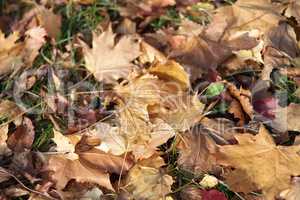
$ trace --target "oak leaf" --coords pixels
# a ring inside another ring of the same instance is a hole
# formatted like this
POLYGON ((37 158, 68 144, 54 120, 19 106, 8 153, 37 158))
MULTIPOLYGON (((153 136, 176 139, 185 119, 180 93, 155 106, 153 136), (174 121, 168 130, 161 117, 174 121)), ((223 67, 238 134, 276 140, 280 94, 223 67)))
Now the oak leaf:
POLYGON ((140 54, 140 49, 139 42, 135 41, 138 40, 133 36, 124 36, 115 44, 115 35, 112 30, 111 26, 109 26, 108 30, 105 31, 98 36, 94 33, 93 40, 93 47, 89 48, 87 44, 83 42, 81 42, 83 49, 85 62, 85 66, 95 77, 99 81, 105 81, 108 83, 112 83, 120 78, 127 78, 128 74, 132 71, 133 67, 132 61, 137 58, 140 54))
POLYGON ((258 134, 254 136, 249 134, 245 134, 235 135, 239 145, 230 145, 220 146, 217 155, 217 162, 225 166, 230 166, 235 168, 235 170, 227 175, 227 182, 234 191, 246 193, 255 190, 261 190, 266 199, 271 200, 281 191, 288 188, 290 184, 290 177, 300 175, 300 166, 299 168, 300 157, 298 153, 300 150, 300 146, 276 146, 271 136, 264 126, 261 126, 258 134), (271 159, 274 162, 270 162, 271 159))

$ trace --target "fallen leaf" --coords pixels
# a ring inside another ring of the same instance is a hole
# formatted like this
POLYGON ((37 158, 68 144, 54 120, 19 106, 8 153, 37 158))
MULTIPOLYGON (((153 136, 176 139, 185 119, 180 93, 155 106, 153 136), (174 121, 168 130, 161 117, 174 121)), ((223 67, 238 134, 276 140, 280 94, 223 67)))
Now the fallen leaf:
POLYGON ((11 151, 8 147, 6 142, 8 137, 8 125, 7 125, 0 127, 0 157, 8 155, 12 152, 11 151))
POLYGON ((26 65, 27 63, 30 67, 31 66, 33 62, 38 55, 39 54, 39 50, 46 42, 45 37, 47 34, 44 28, 39 27, 35 27, 33 28, 28 30, 25 34, 27 37, 25 40, 25 53, 24 57, 26 57, 26 65))
POLYGON ((102 151, 98 149, 93 148, 86 151, 76 150, 76 153, 64 154, 67 156, 59 155, 52 155, 48 156, 48 160, 47 171, 49 171, 51 180, 55 181, 56 187, 60 190, 64 188, 70 180, 74 179, 78 182, 82 182, 95 183, 106 188, 110 190, 114 190, 111 184, 109 177, 109 173, 124 174, 129 170, 133 163, 127 159, 109 154, 102 151))
POLYGON ((67 158, 67 157, 60 155, 53 155, 55 156, 50 156, 48 163, 47 170, 49 170, 51 174, 50 173, 50 178, 54 181, 56 182, 56 188, 60 190, 64 189, 67 184, 70 180, 74 179, 78 182, 87 182, 99 184, 99 185, 104 187, 110 190, 114 190, 110 182, 109 178, 109 174, 100 170, 92 168, 89 167, 82 164, 79 159, 72 160, 67 158))
POLYGON ((23 113, 21 109, 12 101, 6 100, 4 100, 0 102, 0 118, 9 120, 13 120, 16 125, 20 125, 22 122, 22 113, 23 113))
POLYGON ((272 28, 268 33, 265 40, 266 40, 266 45, 270 46, 274 48, 283 52, 292 58, 299 56, 300 52, 297 42, 296 34, 292 26, 291 26, 287 23, 283 23, 285 22, 279 24, 279 26, 272 28))
POLYGON ((280 193, 279 197, 285 200, 297 200, 299 198, 300 194, 300 182, 299 177, 293 177, 292 180, 291 186, 290 188, 285 190, 280 193))
POLYGON ((10 149, 16 152, 22 152, 31 149, 34 139, 35 134, 34 127, 30 119, 25 117, 24 117, 21 125, 17 127, 16 131, 9 136, 7 140, 7 144, 10 149))
POLYGON ((128 159, 112 155, 95 148, 92 149, 87 151, 79 152, 77 152, 79 159, 82 164, 83 162, 85 166, 89 166, 92 168, 100 170, 104 172, 120 174, 126 174, 131 167, 133 163, 128 159))
POLYGON ((199 128, 195 128, 195 130, 191 132, 186 132, 182 137, 180 141, 177 146, 179 150, 179 155, 178 162, 179 166, 186 170, 192 171, 194 173, 199 174, 203 172, 212 171, 216 163, 216 159, 213 155, 216 151, 216 145, 212 139, 209 136, 202 132, 196 130, 199 128))
POLYGON ((241 105, 236 99, 233 99, 230 104, 228 110, 229 113, 233 114, 233 116, 234 118, 239 120, 238 124, 239 126, 243 126, 245 123, 245 117, 242 106, 241 105))
POLYGON ((277 26, 279 21, 283 19, 280 12, 280 8, 276 4, 272 4, 270 0, 263 0, 259 1, 253 0, 239 0, 230 6, 224 6, 217 9, 217 13, 214 15, 213 20, 206 30, 206 34, 211 40, 218 41, 225 40, 233 35, 238 31, 249 31, 255 29, 259 30, 263 34, 267 32, 271 28, 277 26))
POLYGON ((17 42, 19 39, 19 33, 15 32, 6 38, 5 38, 4 34, 0 31, 0 42, 1 46, 0 51, 0 61, 1 65, 0 70, 0 74, 5 74, 12 71, 17 70, 25 64, 31 66, 33 61, 37 56, 39 50, 45 42, 44 38, 46 35, 44 29, 37 27, 33 27, 35 28, 30 29, 25 33, 26 37, 24 42, 17 42))
POLYGON ((0 65, 1 63, 0 71, 0 75, 5 74, 12 71, 12 70, 17 69, 22 65, 22 61, 20 57, 19 56, 24 46, 22 43, 18 43, 17 41, 19 38, 19 33, 15 32, 11 34, 7 37, 5 39, 5 35, 0 31, 0 58, 0 65))
POLYGON ((160 52, 160 51, 156 49, 149 44, 143 41, 141 43, 141 55, 139 57, 140 62, 144 64, 149 63, 155 63, 153 62, 157 61, 164 63, 167 62, 167 59, 164 54, 160 52))
POLYGON ((245 113, 252 119, 254 115, 254 112, 253 107, 250 101, 251 99, 251 92, 248 90, 243 89, 242 86, 239 90, 234 84, 227 82, 226 83, 227 89, 232 96, 233 97, 240 103, 245 113))
POLYGON ((61 133, 53 129, 54 137, 53 136, 52 140, 56 145, 52 150, 54 151, 66 153, 74 153, 75 151, 75 146, 72 142, 71 139, 65 136, 61 133))
POLYGON ((297 21, 299 25, 300 23, 300 5, 299 1, 295 0, 290 0, 290 1, 287 8, 284 13, 286 17, 294 17, 297 21))
POLYGON ((161 198, 164 199, 167 195, 167 194, 171 192, 171 185, 173 184, 173 180, 171 176, 167 175, 167 174, 158 168, 165 164, 164 163, 160 157, 151 157, 148 162, 161 163, 154 167, 141 164, 136 164, 129 172, 126 178, 126 184, 125 189, 130 195, 133 199, 141 199, 156 200, 161 198))
POLYGON ((107 30, 98 36, 94 33, 93 40, 93 47, 89 49, 88 45, 83 42, 81 42, 83 49, 85 61, 85 66, 95 77, 99 81, 105 81, 108 83, 112 83, 121 78, 127 78, 128 74, 133 70, 133 65, 131 62, 140 55, 140 49, 139 44, 133 36, 128 35, 123 37, 115 44, 115 35, 112 31, 111 25, 107 30))
MULTIPOLYGON (((201 76, 200 75, 207 71, 209 69, 216 69, 216 67, 232 55, 231 49, 228 47, 219 43, 200 37, 194 37, 183 37, 177 46, 173 47, 170 53, 170 58, 174 59, 184 66, 186 70, 190 75, 192 82, 201 76)), ((173 40, 177 38, 173 36, 173 40)))
POLYGON ((158 63, 151 67, 150 66, 149 73, 156 75, 161 79, 169 81, 175 81, 179 83, 182 86, 183 90, 188 89, 190 86, 189 77, 187 73, 185 71, 183 67, 174 61, 168 61, 164 63, 158 63))
POLYGON ((236 169, 227 175, 227 182, 234 191, 247 193, 252 191, 254 189, 261 189, 266 199, 271 200, 281 191, 289 187, 290 179, 291 176, 296 176, 300 174, 300 169, 298 164, 300 160, 300 156, 298 154, 300 147, 298 146, 276 146, 271 136, 265 127, 261 126, 259 133, 255 136, 248 134, 235 135, 239 145, 230 145, 220 146, 217 156, 217 162, 222 165, 234 167, 236 169), (268 162, 272 160, 275 162, 268 162))
POLYGON ((15 24, 13 26, 13 30, 21 33, 25 33, 28 30, 32 28, 40 26, 40 27, 44 28, 48 36, 52 38, 56 39, 59 37, 62 23, 61 20, 61 16, 59 15, 54 14, 52 10, 48 9, 43 6, 36 6, 35 8, 31 10, 24 14, 23 18, 15 24))
POLYGON ((275 118, 272 122, 272 126, 278 130, 283 132, 288 131, 300 131, 300 125, 298 122, 298 121, 300 117, 300 105, 292 103, 288 106, 283 108, 278 106, 275 110, 274 108, 275 118))

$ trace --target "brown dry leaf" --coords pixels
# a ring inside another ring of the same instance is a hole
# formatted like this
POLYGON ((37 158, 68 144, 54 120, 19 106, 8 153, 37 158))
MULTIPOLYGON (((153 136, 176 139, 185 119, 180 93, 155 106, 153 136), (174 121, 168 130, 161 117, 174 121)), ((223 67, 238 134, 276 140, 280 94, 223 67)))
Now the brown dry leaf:
POLYGON ((241 126, 243 126, 245 123, 245 118, 242 106, 241 105, 236 99, 233 99, 230 104, 228 110, 229 113, 233 114, 233 115, 235 119, 239 119, 238 125, 241 126))
POLYGON ((5 39, 5 35, 0 31, 0 67, 0 75, 10 72, 15 69, 17 69, 22 65, 22 61, 20 57, 19 56, 21 53, 23 49, 24 45, 23 43, 16 43, 19 38, 19 33, 15 32, 11 34, 7 37, 5 39))
POLYGON ((34 60, 37 56, 39 50, 45 42, 45 38, 46 34, 43 28, 37 27, 33 27, 35 28, 30 29, 25 33, 26 37, 24 42, 16 42, 20 39, 18 33, 14 32, 14 33, 5 38, 4 34, 0 31, 0 45, 1 43, 0 52, 0 65, 1 63, 0 72, 1 75, 12 71, 17 70, 24 64, 31 66, 34 60))
POLYGON ((229 82, 226 82, 226 85, 229 92, 232 96, 234 98, 241 104, 241 106, 246 114, 252 119, 253 118, 254 112, 253 107, 250 100, 251 98, 251 92, 248 90, 243 89, 242 87, 239 89, 233 84, 229 82))
POLYGON ((114 190, 110 182, 109 178, 109 174, 103 171, 86 166, 80 162, 81 161, 77 159, 73 160, 69 159, 65 156, 61 155, 55 155, 49 157, 47 169, 52 172, 51 173, 50 178, 56 182, 56 188, 60 190, 64 189, 66 185, 70 180, 74 179, 78 182, 87 182, 99 184, 99 185, 104 187, 110 190, 114 190))
POLYGON ((202 119, 204 106, 199 100, 197 95, 192 96, 185 93, 179 93, 181 92, 171 95, 167 96, 163 99, 161 103, 153 106, 149 106, 148 109, 151 118, 158 118, 162 119, 167 123, 175 130, 178 132, 183 132, 194 126, 196 124, 202 119))
POLYGON ((46 42, 45 37, 47 34, 44 28, 39 27, 35 27, 33 28, 28 30, 25 34, 27 37, 25 40, 24 58, 26 58, 25 63, 31 66, 33 62, 38 55, 39 54, 39 50, 46 42))
POLYGON ((297 43, 297 40, 295 31, 292 26, 291 27, 288 23, 282 22, 284 23, 280 23, 280 25, 271 29, 270 30, 267 35, 265 40, 267 45, 272 47, 283 52, 292 58, 299 56, 300 52, 300 50, 297 43))
POLYGON ((152 200, 165 199, 167 194, 171 192, 171 185, 173 184, 173 180, 171 176, 167 175, 167 174, 158 168, 164 165, 162 158, 156 156, 150 158, 144 162, 136 164, 129 172, 126 178, 126 184, 125 189, 130 195, 134 199, 143 199, 152 200))
POLYGON ((271 125, 276 129, 283 132, 288 131, 300 131, 300 126, 299 122, 300 116, 300 105, 298 104, 291 103, 289 106, 282 108, 283 107, 279 107, 274 111, 275 113, 275 119, 273 120, 271 125))
POLYGON ((298 200, 300 196, 300 178, 298 177, 293 177, 292 180, 291 186, 290 188, 285 190, 280 193, 279 197, 285 200, 298 200))
MULTIPOLYGON (((116 141, 122 142, 120 146, 121 148, 126 147, 125 151, 132 151, 136 159, 147 158, 155 153, 156 147, 166 142, 167 140, 175 135, 174 130, 167 124, 163 120, 157 119, 150 120, 147 108, 148 106, 160 103, 162 98, 161 96, 162 92, 161 88, 165 84, 155 76, 148 74, 141 76, 133 79, 126 85, 119 85, 115 87, 115 91, 122 97, 123 101, 118 101, 118 107, 119 127, 112 135, 116 136, 116 141)), ((115 148, 116 142, 114 142, 109 145, 115 148)))
POLYGON ((7 144, 10 149, 16 152, 21 152, 31 149, 34 139, 35 134, 34 127, 30 119, 25 117, 24 117, 21 125, 17 127, 16 131, 9 136, 7 140, 7 144))
POLYGON ((259 133, 255 136, 248 134, 235 135, 239 145, 230 145, 220 146, 217 155, 217 162, 222 165, 234 167, 236 169, 227 175, 227 182, 234 191, 247 193, 252 191, 261 189, 264 195, 267 200, 273 200, 276 195, 281 191, 288 188, 290 184, 290 177, 300 175, 300 166, 299 168, 300 157, 298 153, 300 150, 300 146, 276 146, 271 136, 265 127, 261 126, 259 133), (271 159, 274 162, 270 162, 271 159))
POLYGON ((108 30, 107 30, 98 36, 94 33, 93 40, 93 47, 89 48, 87 44, 83 42, 81 42, 83 49, 85 61, 85 66, 95 77, 99 81, 104 81, 108 83, 113 83, 120 78, 127 78, 128 74, 133 70, 133 65, 131 62, 135 59, 140 55, 140 48, 139 43, 135 37, 131 35, 127 35, 122 37, 116 44, 115 41, 115 35, 112 30, 111 26, 109 26, 108 30))
POLYGON ((270 0, 262 0, 258 1, 254 0, 239 0, 231 6, 224 6, 217 9, 217 14, 215 14, 213 20, 206 30, 206 34, 211 40, 216 41, 220 41, 225 40, 233 35, 238 31, 249 31, 255 29, 259 30, 263 34, 273 27, 278 25, 278 22, 283 18, 277 5, 272 4, 270 0))
POLYGON ((13 120, 14 122, 17 126, 21 124, 22 122, 22 113, 23 113, 21 109, 13 102, 8 100, 4 100, 0 102, 0 118, 10 120, 8 121, 13 120))
POLYGON ((208 118, 204 117, 200 122, 200 124, 204 126, 204 128, 213 133, 214 134, 210 134, 210 135, 214 140, 217 144, 229 144, 225 141, 230 141, 234 140, 234 135, 238 133, 240 133, 238 129, 236 129, 236 125, 235 122, 232 121, 225 118, 208 118))
POLYGON ((268 33, 266 37, 266 48, 264 52, 264 60, 265 66, 262 73, 262 80, 269 80, 271 72, 272 72, 273 68, 279 68, 291 65, 291 59, 296 58, 300 53, 299 47, 297 43, 296 34, 293 28, 289 24, 285 23, 282 23, 277 27, 272 28, 268 33))
POLYGON ((201 35, 199 34, 203 32, 204 26, 201 25, 190 20, 186 18, 184 18, 181 22, 177 32, 179 35, 183 35, 196 36, 201 35))
POLYGON ((153 14, 155 15, 155 11, 157 11, 157 10, 168 6, 172 6, 176 4, 175 0, 128 0, 127 2, 126 0, 126 5, 125 7, 121 7, 120 14, 123 16, 131 17, 133 18, 137 16, 145 16, 153 14))
POLYGON ((297 21, 299 25, 300 23, 300 2, 297 0, 290 0, 290 1, 287 8, 284 13, 286 17, 294 17, 297 21))
POLYGON ((50 171, 50 178, 56 182, 56 187, 60 190, 64 188, 70 180, 74 179, 78 182, 82 182, 95 183, 108 189, 114 190, 110 182, 109 175, 110 173, 123 174, 127 173, 133 164, 131 160, 121 157, 112 155, 104 152, 98 149, 90 147, 90 149, 85 151, 78 149, 73 153, 62 155, 52 155, 48 156, 48 163, 47 170, 50 171))
POLYGON ((174 59, 183 65, 186 69, 186 70, 190 75, 192 81, 193 81, 200 77, 203 73, 208 71, 210 69, 216 69, 216 67, 232 55, 232 52, 230 48, 226 46, 216 42, 211 41, 201 37, 196 37, 173 36, 171 39, 172 45, 172 50, 169 54, 170 58, 174 59))
POLYGON ((61 16, 59 15, 54 14, 53 11, 42 6, 36 6, 36 7, 28 12, 23 16, 22 20, 19 21, 13 26, 13 30, 17 31, 21 33, 25 33, 27 29, 28 30, 35 27, 40 26, 46 30, 47 35, 51 36, 50 37, 55 39, 59 37, 61 28, 61 16))
POLYGON ((131 160, 116 156, 106 153, 98 149, 94 148, 93 149, 86 151, 81 152, 77 152, 79 159, 82 164, 83 162, 85 166, 88 166, 92 168, 100 170, 104 172, 120 174, 126 174, 133 164, 131 160))
POLYGON ((199 127, 192 131, 189 131, 182 135, 181 139, 177 146, 180 152, 178 160, 178 165, 184 169, 191 171, 196 174, 200 174, 204 172, 211 171, 216 164, 216 159, 213 155, 216 151, 216 145, 214 141, 204 131, 200 132, 195 130, 199 130, 199 127))

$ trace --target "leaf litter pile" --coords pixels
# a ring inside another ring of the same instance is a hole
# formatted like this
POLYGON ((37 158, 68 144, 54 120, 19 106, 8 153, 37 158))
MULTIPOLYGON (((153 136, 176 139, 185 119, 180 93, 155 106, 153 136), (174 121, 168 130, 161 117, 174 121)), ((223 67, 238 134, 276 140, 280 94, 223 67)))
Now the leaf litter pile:
POLYGON ((0 0, 0 196, 0 200, 17 199, 55 199, 180 200, 300 200, 300 0, 114 0, 0 0))

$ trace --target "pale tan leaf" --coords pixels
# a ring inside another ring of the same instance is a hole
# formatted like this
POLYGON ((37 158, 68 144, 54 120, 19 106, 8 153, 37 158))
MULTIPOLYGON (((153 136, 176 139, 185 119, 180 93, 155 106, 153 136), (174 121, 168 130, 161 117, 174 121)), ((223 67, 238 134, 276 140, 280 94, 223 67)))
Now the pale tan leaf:
POLYGON ((300 22, 300 2, 297 0, 290 0, 290 1, 286 10, 285 11, 285 16, 288 17, 294 17, 297 21, 299 25, 300 22))
POLYGON ((46 42, 45 37, 47 34, 44 28, 39 27, 35 27, 33 28, 28 30, 25 34, 27 37, 25 40, 25 49, 24 51, 25 63, 30 65, 31 66, 33 62, 38 55, 39 54, 39 50, 46 42))
POLYGON ((1 127, 0 128, 0 157, 3 156, 8 155, 12 152, 11 151, 8 147, 6 142, 8 137, 8 125, 6 125, 1 127))
MULTIPOLYGON (((158 168, 154 168, 150 166, 146 166, 141 164, 136 164, 129 172, 126 178, 126 187, 125 185, 126 190, 130 195, 134 199, 140 199, 157 200, 161 198, 163 199, 166 198, 166 195, 171 192, 171 186, 173 183, 172 177, 168 175, 158 168)), ((159 157, 152 157, 153 160, 154 164, 159 157)))
POLYGON ((238 145, 230 145, 220 146, 217 159, 218 163, 227 166, 231 166, 235 168, 235 170, 227 176, 227 182, 234 191, 247 193, 254 190, 261 189, 263 192, 265 198, 269 200, 273 199, 279 192, 289 187, 291 176, 296 176, 300 174, 300 168, 298 164, 300 160, 299 152, 300 148, 299 146, 276 146, 271 136, 265 127, 260 128, 259 134, 255 136, 248 134, 237 135, 236 138, 239 143, 238 145), (274 162, 270 162, 271 159, 274 162))
POLYGON ((81 42, 84 52, 84 56, 86 64, 85 66, 95 77, 99 81, 105 81, 108 83, 112 83, 120 78, 127 78, 128 74, 132 71, 133 67, 132 61, 140 55, 140 51, 139 42, 136 42, 137 38, 128 35, 123 37, 115 44, 115 35, 112 31, 111 26, 107 30, 98 36, 94 33, 93 40, 93 47, 89 48, 84 42, 81 42))
POLYGON ((238 31, 249 31, 255 29, 259 30, 263 34, 267 32, 271 28, 277 26, 279 21, 283 19, 280 12, 281 9, 276 4, 272 4, 270 0, 262 0, 258 1, 254 0, 239 0, 231 6, 223 6, 217 9, 217 13, 214 17, 212 23, 208 27, 206 31, 207 36, 214 41, 218 41, 225 40, 238 31))
POLYGON ((299 122, 300 116, 300 105, 292 103, 288 106, 283 108, 282 107, 278 107, 275 111, 275 118, 272 122, 272 126, 278 130, 283 132, 286 131, 300 131, 300 126, 299 122))
POLYGON ((279 197, 285 200, 298 200, 300 196, 300 182, 299 177, 294 177, 293 176, 292 181, 290 188, 287 189, 281 192, 279 196, 281 196, 279 197))
POLYGON ((67 136, 65 136, 61 133, 60 132, 53 129, 54 137, 53 136, 52 140, 56 145, 57 146, 51 149, 58 152, 69 153, 74 153, 75 151, 75 146, 67 136))
POLYGON ((23 49, 24 45, 23 43, 16 43, 19 38, 19 34, 16 32, 12 33, 12 34, 5 38, 5 36, 0 30, 0 73, 1 75, 12 71, 15 69, 17 69, 21 66, 22 62, 22 57, 21 59, 20 55, 23 49))

